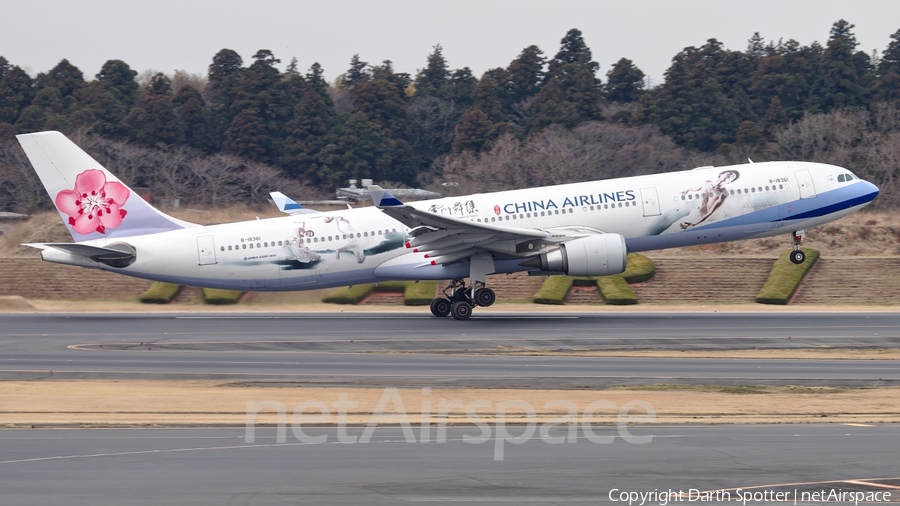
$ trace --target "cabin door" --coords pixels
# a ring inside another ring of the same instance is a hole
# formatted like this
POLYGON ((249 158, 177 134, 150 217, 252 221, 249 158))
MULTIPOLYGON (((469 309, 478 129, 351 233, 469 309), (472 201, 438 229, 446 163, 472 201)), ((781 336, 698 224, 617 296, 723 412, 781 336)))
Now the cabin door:
POLYGON ((647 188, 641 188, 640 190, 643 207, 643 216, 647 217, 650 216, 657 216, 661 214, 659 201, 657 191, 655 187, 651 187, 647 188))
POLYGON ((213 236, 209 235, 198 236, 197 241, 199 265, 208 265, 217 264, 213 236))
POLYGON ((800 170, 795 172, 795 175, 798 181, 800 192, 800 199, 806 199, 813 198, 817 196, 809 170, 800 170))

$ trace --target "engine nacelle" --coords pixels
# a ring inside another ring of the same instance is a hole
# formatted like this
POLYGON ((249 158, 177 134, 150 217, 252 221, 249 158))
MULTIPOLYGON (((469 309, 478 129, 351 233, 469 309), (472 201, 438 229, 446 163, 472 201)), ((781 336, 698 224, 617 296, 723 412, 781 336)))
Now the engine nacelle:
MULTIPOLYGON (((558 249, 539 256, 541 271, 560 272, 570 276, 598 276, 613 275, 625 272, 627 251, 624 236, 617 234, 610 233, 591 236, 562 243, 558 249)), ((537 262, 529 261, 526 265, 538 266, 537 262)))

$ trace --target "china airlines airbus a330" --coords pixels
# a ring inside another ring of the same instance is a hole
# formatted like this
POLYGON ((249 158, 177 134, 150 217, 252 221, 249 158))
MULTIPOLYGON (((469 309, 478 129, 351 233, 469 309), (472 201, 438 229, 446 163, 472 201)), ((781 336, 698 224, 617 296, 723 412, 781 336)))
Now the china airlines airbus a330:
POLYGON ((306 209, 277 192, 272 196, 287 217, 201 227, 173 218, 152 207, 60 132, 43 132, 17 136, 19 141, 76 242, 32 244, 47 261, 114 272, 130 276, 185 285, 246 291, 296 291, 395 280, 454 280, 445 293, 430 304, 433 315, 468 319, 474 306, 490 306, 496 298, 486 283, 489 274, 525 271, 533 275, 601 276, 622 273, 626 267, 626 253, 786 234, 793 244, 792 262, 801 263, 806 259, 799 246, 807 229, 855 212, 877 197, 879 188, 839 166, 801 162, 767 162, 633 177, 403 203, 376 185, 368 188, 376 207, 319 212, 306 209))

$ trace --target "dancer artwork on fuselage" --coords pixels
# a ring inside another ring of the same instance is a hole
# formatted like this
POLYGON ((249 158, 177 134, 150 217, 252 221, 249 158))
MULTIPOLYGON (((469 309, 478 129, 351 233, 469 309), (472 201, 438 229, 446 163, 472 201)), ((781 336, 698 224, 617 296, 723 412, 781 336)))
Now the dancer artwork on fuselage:
POLYGON ((543 187, 404 203, 377 185, 367 187, 376 206, 320 213, 306 208, 277 191, 271 195, 285 217, 201 227, 169 216, 148 204, 112 173, 57 131, 18 135, 18 139, 74 239, 75 243, 35 243, 44 260, 178 284, 247 291, 294 291, 394 280, 452 280, 446 292, 432 301, 432 314, 467 319, 474 307, 493 304, 495 295, 487 285, 487 275, 524 271, 534 275, 602 276, 624 272, 627 253, 787 234, 794 249, 792 262, 805 260, 800 246, 805 230, 860 210, 878 195, 878 188, 844 168, 827 164, 799 162, 769 162, 543 187))

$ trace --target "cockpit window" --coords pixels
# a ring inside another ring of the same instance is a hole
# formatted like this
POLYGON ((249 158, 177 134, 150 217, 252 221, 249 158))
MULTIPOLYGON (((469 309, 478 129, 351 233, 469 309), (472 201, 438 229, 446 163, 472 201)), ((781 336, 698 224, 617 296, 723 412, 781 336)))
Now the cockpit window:
POLYGON ((851 174, 847 174, 846 177, 846 181, 848 181, 848 182, 854 179, 854 178, 851 174))
POLYGON ((844 174, 840 174, 839 176, 838 174, 837 181, 840 182, 845 182, 845 176, 844 174))

